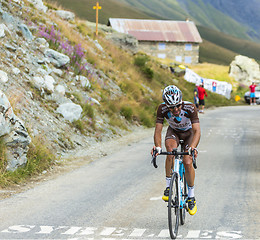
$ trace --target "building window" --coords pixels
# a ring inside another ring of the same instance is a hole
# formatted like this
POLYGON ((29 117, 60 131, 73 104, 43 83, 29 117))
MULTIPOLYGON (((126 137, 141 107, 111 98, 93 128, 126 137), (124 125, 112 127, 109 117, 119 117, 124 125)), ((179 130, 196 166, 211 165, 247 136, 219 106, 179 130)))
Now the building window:
POLYGON ((175 59, 177 62, 182 62, 182 56, 176 56, 175 59))
POLYGON ((189 56, 185 56, 185 63, 190 64, 192 62, 192 58, 189 56))
POLYGON ((166 57, 166 54, 157 54, 157 57, 163 59, 167 58, 166 57))
POLYGON ((187 51, 191 51, 192 49, 192 44, 185 44, 185 50, 187 51))
POLYGON ((164 43, 158 43, 158 49, 161 50, 165 50, 166 48, 166 44, 164 43))

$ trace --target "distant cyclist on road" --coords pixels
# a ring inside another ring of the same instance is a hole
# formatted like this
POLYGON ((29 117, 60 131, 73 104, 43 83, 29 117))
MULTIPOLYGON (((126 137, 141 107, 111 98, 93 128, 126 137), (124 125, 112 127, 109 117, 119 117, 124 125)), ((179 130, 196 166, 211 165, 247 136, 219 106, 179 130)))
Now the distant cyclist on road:
MULTIPOLYGON (((164 119, 166 119, 169 124, 165 138, 165 145, 168 152, 169 152, 178 147, 180 139, 184 140, 185 151, 194 150, 195 148, 195 157, 197 157, 198 152, 196 148, 199 142, 201 133, 200 132, 200 125, 196 106, 190 102, 182 101, 182 92, 175 85, 170 85, 165 88, 162 96, 164 103, 160 104, 157 111, 157 116, 154 137, 154 146, 151 153, 155 151, 160 154, 162 150, 162 143, 161 139, 164 119)), ((188 212, 192 215, 196 214, 197 209, 194 192, 195 171, 192 162, 192 157, 189 155, 185 155, 183 160, 185 169, 185 175, 188 186, 188 212)), ((166 189, 162 198, 164 201, 168 201, 169 197, 169 189, 171 177, 171 167, 174 161, 173 156, 167 156, 165 164, 166 180, 166 189)))

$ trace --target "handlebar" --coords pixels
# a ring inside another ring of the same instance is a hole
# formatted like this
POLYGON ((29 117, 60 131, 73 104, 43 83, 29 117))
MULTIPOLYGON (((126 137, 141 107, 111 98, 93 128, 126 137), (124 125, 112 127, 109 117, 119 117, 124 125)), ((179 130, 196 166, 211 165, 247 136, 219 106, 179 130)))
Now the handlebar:
MULTIPOLYGON (((189 155, 189 152, 178 152, 177 149, 173 149, 172 152, 162 152, 158 155, 172 155, 176 156, 183 155, 189 155)), ((152 159, 151 163, 153 163, 153 165, 156 169, 158 167, 156 163, 156 157, 158 156, 155 156, 156 152, 155 150, 152 157, 152 159)), ((192 151, 192 155, 193 165, 194 169, 197 169, 196 160, 194 152, 195 150, 192 151)))

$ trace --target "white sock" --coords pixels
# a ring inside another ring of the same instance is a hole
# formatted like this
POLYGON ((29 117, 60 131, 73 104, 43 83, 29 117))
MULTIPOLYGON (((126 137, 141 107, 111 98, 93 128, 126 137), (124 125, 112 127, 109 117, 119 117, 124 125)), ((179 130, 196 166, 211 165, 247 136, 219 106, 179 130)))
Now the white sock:
POLYGON ((170 187, 170 183, 171 179, 170 177, 166 177, 166 188, 169 187, 170 187))
POLYGON ((190 198, 195 196, 194 193, 194 188, 196 187, 192 186, 193 187, 188 186, 188 197, 190 198))

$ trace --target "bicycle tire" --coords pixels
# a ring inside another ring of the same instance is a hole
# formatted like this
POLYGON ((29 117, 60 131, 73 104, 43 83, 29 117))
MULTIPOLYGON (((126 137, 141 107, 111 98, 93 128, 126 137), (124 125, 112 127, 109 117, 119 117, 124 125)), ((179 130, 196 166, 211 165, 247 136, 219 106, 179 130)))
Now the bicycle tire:
POLYGON ((180 214, 179 207, 179 202, 178 177, 177 173, 174 172, 171 179, 169 192, 168 211, 168 223, 170 236, 173 240, 174 239, 177 237, 179 224, 179 212, 180 214))
MULTIPOLYGON (((184 202, 188 195, 187 192, 187 184, 186 179, 184 173, 183 176, 182 181, 183 185, 182 196, 182 201, 184 202)), ((185 221, 186 211, 186 206, 182 206, 184 207, 181 209, 180 210, 180 221, 181 225, 184 225, 185 221)))

